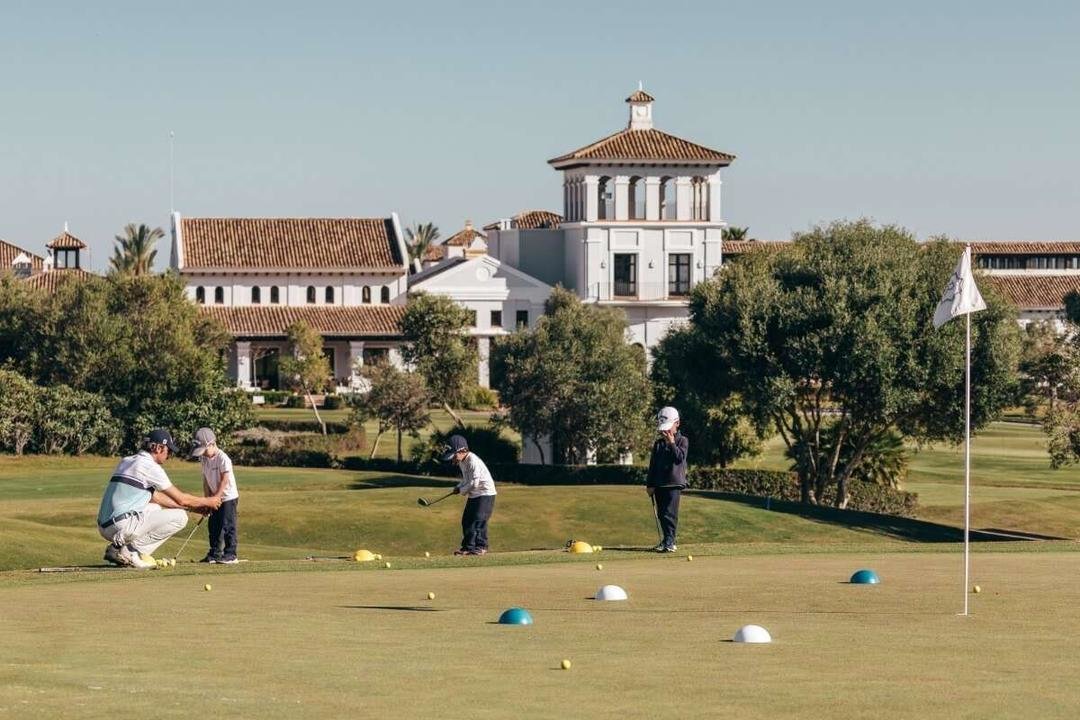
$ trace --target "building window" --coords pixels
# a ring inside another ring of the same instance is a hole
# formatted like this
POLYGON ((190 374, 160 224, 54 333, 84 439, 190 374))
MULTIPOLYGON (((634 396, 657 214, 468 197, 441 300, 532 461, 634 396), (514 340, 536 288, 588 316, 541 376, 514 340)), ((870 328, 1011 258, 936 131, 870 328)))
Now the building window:
POLYGON ((597 192, 598 194, 598 218, 602 220, 607 219, 614 219, 614 185, 610 177, 604 176, 599 179, 597 192))
POLYGON ((382 303, 386 304, 390 304, 390 288, 387 286, 383 286, 380 293, 380 299, 382 303))
POLYGON ((326 286, 324 294, 325 302, 328 304, 333 304, 335 301, 335 295, 334 288, 330 286, 326 286))
POLYGON ((614 296, 637 296, 637 254, 614 254, 613 259, 614 296))
POLYGON ((668 265, 668 296, 684 296, 689 295, 691 279, 691 254, 670 254, 668 265))
POLYGON ((219 286, 215 287, 214 294, 214 300, 215 304, 224 304, 224 288, 219 286))
POLYGON ((675 179, 671 177, 662 177, 660 183, 660 211, 659 216, 661 220, 675 220, 677 217, 677 196, 675 179))
POLYGON ((55 267, 59 269, 72 268, 79 268, 79 251, 72 249, 62 249, 54 252, 54 261, 55 267))
POLYGON ((492 310, 490 313, 490 324, 492 328, 502 328, 502 310, 492 310))
POLYGON ((629 219, 636 220, 641 220, 646 218, 646 205, 645 182, 644 178, 635 176, 630 178, 628 191, 629 213, 629 219))
POLYGON ((201 286, 196 288, 195 294, 196 302, 199 304, 205 304, 206 300, 206 295, 205 288, 201 286))
POLYGON ((280 300, 280 294, 278 286, 272 286, 270 289, 270 304, 279 304, 280 300))
POLYGON ((529 310, 517 310, 515 316, 515 325, 517 329, 524 329, 529 327, 529 310))
POLYGON ((316 301, 316 290, 314 286, 308 286, 306 292, 306 300, 308 304, 314 304, 316 301))
POLYGON ((691 208, 692 210, 692 219, 697 220, 708 220, 709 216, 708 197, 708 183, 705 177, 696 176, 691 180, 692 198, 691 208))
POLYGON ((261 288, 257 286, 253 286, 251 290, 251 304, 261 304, 261 288))
POLYGON ((371 288, 368 286, 363 286, 362 291, 362 303, 367 304, 371 304, 371 288))

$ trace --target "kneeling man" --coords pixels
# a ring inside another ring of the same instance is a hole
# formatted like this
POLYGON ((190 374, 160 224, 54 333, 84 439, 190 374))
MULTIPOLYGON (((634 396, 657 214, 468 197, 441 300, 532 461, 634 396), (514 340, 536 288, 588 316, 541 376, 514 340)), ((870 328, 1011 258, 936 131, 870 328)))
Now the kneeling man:
POLYGON ((222 501, 216 497, 197 497, 183 492, 174 486, 161 466, 171 453, 180 452, 167 429, 152 430, 143 441, 141 450, 134 455, 123 458, 114 471, 103 496, 97 519, 100 534, 109 542, 103 559, 116 565, 140 568, 154 568, 153 559, 145 560, 167 539, 184 528, 187 522, 186 510, 204 513, 216 510, 222 501))

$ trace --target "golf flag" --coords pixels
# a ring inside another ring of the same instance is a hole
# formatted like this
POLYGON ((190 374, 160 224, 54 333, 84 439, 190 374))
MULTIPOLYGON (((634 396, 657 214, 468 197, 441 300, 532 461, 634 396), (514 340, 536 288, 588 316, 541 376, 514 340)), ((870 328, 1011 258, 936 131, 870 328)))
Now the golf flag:
POLYGON ((948 321, 959 316, 983 310, 987 307, 976 285, 971 269, 971 249, 968 245, 961 257, 937 308, 933 320, 934 327, 939 328, 948 321))

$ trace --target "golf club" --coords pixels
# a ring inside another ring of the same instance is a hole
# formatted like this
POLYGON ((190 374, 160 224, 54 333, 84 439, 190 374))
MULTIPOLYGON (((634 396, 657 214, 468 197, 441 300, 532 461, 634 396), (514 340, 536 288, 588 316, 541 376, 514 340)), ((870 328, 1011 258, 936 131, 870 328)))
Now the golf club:
POLYGON ((178 560, 184 549, 194 534, 198 529, 202 523, 211 513, 204 515, 202 515, 185 540, 176 554, 173 559, 174 562, 178 560))
POLYGON ((659 519, 655 497, 654 495, 650 495, 650 498, 658 535, 658 543, 662 544, 664 540, 663 533, 659 519))
POLYGON ((422 507, 427 507, 435 504, 455 494, 451 491, 445 495, 434 500, 430 501, 422 497, 418 498, 417 504, 422 507))

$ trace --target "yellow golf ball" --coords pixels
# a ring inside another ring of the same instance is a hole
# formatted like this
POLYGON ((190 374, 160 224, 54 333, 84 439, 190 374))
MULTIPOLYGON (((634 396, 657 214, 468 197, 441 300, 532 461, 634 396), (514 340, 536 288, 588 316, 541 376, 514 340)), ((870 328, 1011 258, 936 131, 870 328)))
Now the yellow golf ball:
POLYGON ((688 555, 687 558, 688 561, 692 561, 693 560, 693 556, 692 555, 688 555))
POLYGON ((212 590, 212 586, 211 584, 208 584, 204 585, 204 591, 206 591, 208 592, 212 590))
POLYGON ((388 569, 391 568, 391 564, 390 562, 386 562, 384 567, 388 569))
POLYGON ((436 596, 434 592, 429 592, 427 595, 428 599, 430 600, 434 600, 436 596))
POLYGON ((424 555, 426 556, 424 557, 430 558, 431 555, 429 551, 425 551, 424 555))
POLYGON ((596 566, 596 570, 598 570, 598 571, 603 569, 603 565, 598 563, 596 566))
POLYGON ((561 668, 564 670, 569 670, 571 667, 571 661, 568 659, 563 659, 561 662, 561 668))
POLYGON ((594 553, 595 552, 599 552, 603 550, 603 548, 604 547, 596 545, 598 546, 593 546, 594 553))
POLYGON ((171 567, 175 567, 176 565, 176 559, 174 558, 170 559, 169 560, 169 566, 171 567))
POLYGON ((978 584, 973 587, 973 592, 977 594, 981 592, 981 588, 978 584))

